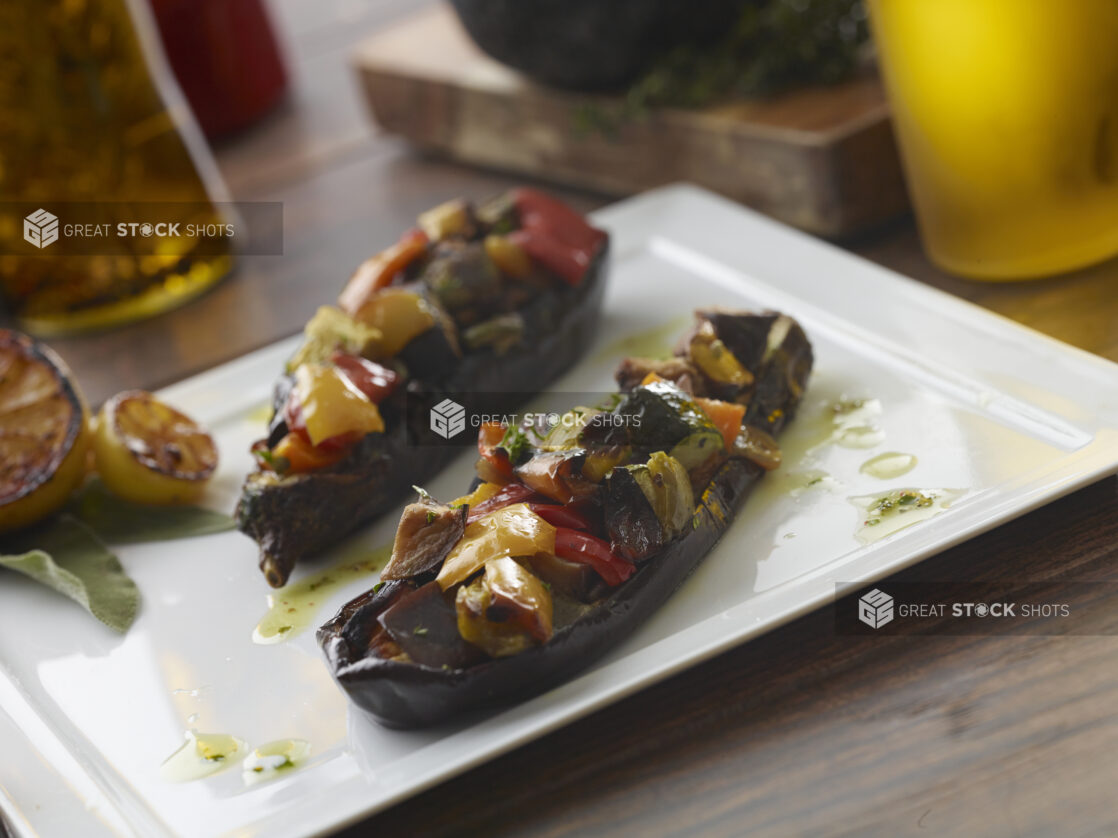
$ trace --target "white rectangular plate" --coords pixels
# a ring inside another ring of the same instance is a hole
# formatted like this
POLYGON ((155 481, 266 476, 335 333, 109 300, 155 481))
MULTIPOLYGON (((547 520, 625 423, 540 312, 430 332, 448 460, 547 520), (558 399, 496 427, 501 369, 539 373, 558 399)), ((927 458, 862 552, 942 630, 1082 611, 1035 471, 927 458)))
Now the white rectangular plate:
MULTIPOLYGON (((420 732, 388 732, 353 710, 332 682, 310 631, 271 647, 254 644, 252 635, 269 593, 256 567, 256 547, 238 532, 118 550, 144 596, 143 612, 127 637, 118 637, 58 596, 8 572, 0 578, 0 804, 18 831, 46 835, 306 836, 367 815, 832 600, 835 582, 869 582, 1118 470, 1118 367, 907 279, 694 188, 674 186, 624 202, 595 215, 615 236, 614 269, 599 344, 554 391, 610 390, 621 338, 664 325, 679 334, 691 309, 704 305, 779 309, 801 320, 815 346, 817 365, 803 410, 784 438, 787 462, 756 491, 704 565, 653 620, 590 672, 534 700, 467 726, 420 732), (190 728, 235 734, 253 744, 292 736, 310 741, 314 755, 305 766, 270 783, 245 786, 237 768, 185 785, 163 782, 157 770, 190 728), (966 490, 944 513, 867 546, 854 537, 860 515, 848 498, 902 486, 966 490), (869 450, 816 443, 828 404, 843 396, 879 399, 884 442, 869 450), (886 450, 916 454, 917 468, 898 480, 881 481, 858 472, 866 458, 886 450), (810 468, 827 472, 831 479, 791 492, 810 468)), ((250 462, 246 445, 262 432, 259 410, 293 341, 286 341, 170 388, 164 396, 214 429, 224 460, 210 502, 228 510, 250 462)), ((473 457, 465 454, 427 487, 441 499, 455 497, 470 481, 473 457)), ((382 545, 391 539, 397 514, 390 513, 343 549, 382 545)), ((375 581, 369 577, 327 597, 319 622, 375 581)))

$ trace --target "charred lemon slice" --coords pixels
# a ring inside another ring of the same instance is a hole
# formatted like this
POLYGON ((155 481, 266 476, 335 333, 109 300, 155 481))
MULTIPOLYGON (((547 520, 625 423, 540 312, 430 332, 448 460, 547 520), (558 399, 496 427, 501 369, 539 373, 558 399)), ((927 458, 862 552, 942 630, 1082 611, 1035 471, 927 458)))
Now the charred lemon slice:
POLYGON ((60 507, 84 478, 89 437, 85 403, 64 362, 47 347, 19 333, 0 329, 0 532, 14 530, 37 522, 60 507))
POLYGON ((106 486, 120 497, 139 503, 168 505, 192 503, 198 499, 217 466, 217 451, 213 438, 193 420, 144 391, 126 391, 115 396, 103 406, 96 421, 93 439, 96 467, 106 486))

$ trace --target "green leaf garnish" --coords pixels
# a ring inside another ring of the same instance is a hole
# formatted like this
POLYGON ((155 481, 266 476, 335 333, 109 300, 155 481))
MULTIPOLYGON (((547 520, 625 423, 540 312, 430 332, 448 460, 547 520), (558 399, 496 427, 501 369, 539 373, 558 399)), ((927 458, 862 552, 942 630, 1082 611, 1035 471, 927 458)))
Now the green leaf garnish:
POLYGON ((0 556, 0 565, 23 574, 72 599, 113 630, 123 633, 132 625, 138 610, 140 595, 135 583, 128 577, 116 556, 83 524, 70 515, 63 514, 44 526, 5 538, 0 556))
POLYGON ((32 529, 4 537, 0 546, 0 566, 19 572, 69 597, 115 631, 124 633, 135 619, 140 600, 139 591, 107 544, 126 544, 178 539, 224 531, 234 527, 234 519, 224 514, 194 506, 151 506, 132 503, 110 493, 100 480, 93 479, 71 499, 61 514, 32 529))
POLYGON ((225 531, 234 527, 234 521, 229 515, 194 506, 156 506, 136 504, 118 497, 107 490, 100 480, 94 479, 69 502, 67 511, 91 529, 102 539, 111 544, 126 544, 179 539, 225 531))

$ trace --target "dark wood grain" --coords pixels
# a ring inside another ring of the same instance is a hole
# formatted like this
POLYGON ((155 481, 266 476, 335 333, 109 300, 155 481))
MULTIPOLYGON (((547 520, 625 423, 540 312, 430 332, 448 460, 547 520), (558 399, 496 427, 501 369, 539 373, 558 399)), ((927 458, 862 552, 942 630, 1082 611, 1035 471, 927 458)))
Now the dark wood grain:
MULTIPOLYGON (((838 637, 826 612, 812 614, 402 804, 345 832, 347 838, 405 835, 1036 835, 1118 835, 1118 598, 1102 596, 1078 615, 1093 637, 838 637)), ((126 387, 163 385, 295 332, 318 304, 332 295, 355 264, 411 224, 416 212, 452 195, 484 196, 513 182, 507 177, 427 158, 369 129, 344 67, 349 51, 385 9, 398 14, 408 3, 278 0, 274 5, 293 57, 296 89, 286 109, 219 150, 219 163, 238 198, 283 201, 286 220, 285 256, 244 258, 236 275, 199 300, 170 314, 114 332, 53 342, 74 368, 93 403, 126 387)), ((1110 478, 912 568, 899 579, 987 580, 1004 585, 1007 594, 1029 579, 1118 581, 1118 479, 1110 478)), ((1085 349, 1118 361, 1118 262, 1061 278, 1029 283, 975 283, 946 276, 926 262, 911 220, 904 220, 850 244, 860 254, 1085 349)), ((564 195, 583 210, 603 204, 602 197, 568 192, 564 195)))
POLYGON ((436 5, 376 33, 360 46, 354 59, 378 125, 457 160, 623 195, 678 181, 694 182, 814 233, 836 237, 877 224, 902 212, 908 205, 883 86, 872 70, 838 84, 790 90, 774 97, 697 109, 661 109, 640 115, 626 114, 623 97, 572 93, 535 84, 483 54, 471 41, 450 7, 436 5))
MULTIPOLYGON (((1075 612, 1076 628, 1096 636, 1054 637, 836 636, 829 611, 816 612, 428 792, 344 833, 347 838, 394 834, 519 836, 632 835, 1110 835, 1118 831, 1113 792, 1118 772, 1118 608, 1106 597, 1075 612)), ((1118 582, 1118 480, 1111 478, 899 574, 895 580, 979 580, 1003 584, 1007 599, 1026 582, 1058 579, 1118 582)))

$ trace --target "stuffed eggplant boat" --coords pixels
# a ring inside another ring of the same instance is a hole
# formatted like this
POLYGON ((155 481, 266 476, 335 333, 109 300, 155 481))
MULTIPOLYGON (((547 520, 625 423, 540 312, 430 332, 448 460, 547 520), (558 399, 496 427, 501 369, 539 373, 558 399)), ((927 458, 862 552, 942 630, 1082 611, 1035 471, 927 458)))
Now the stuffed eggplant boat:
POLYGON ((398 501, 408 487, 431 476, 458 452, 454 447, 417 445, 407 423, 420 421, 408 407, 421 397, 433 405, 440 394, 472 393, 480 410, 506 413, 568 368, 594 337, 606 275, 608 236, 563 204, 532 189, 518 189, 476 207, 464 201, 452 201, 420 215, 417 228, 405 234, 398 243, 360 265, 334 306, 321 307, 307 325, 302 345, 288 363, 275 388, 267 438, 252 446, 258 466, 246 479, 236 513, 238 528, 260 544, 260 567, 271 586, 283 586, 297 560, 322 550, 398 501))
POLYGON ((424 494, 403 512, 390 559, 376 587, 345 605, 317 634, 336 680, 357 704, 388 727, 431 725, 475 708, 489 707, 541 692, 586 667, 648 618, 701 562, 728 526, 741 500, 764 474, 781 463, 775 436, 794 415, 812 367, 812 348, 800 326, 784 315, 704 311, 670 360, 629 358, 616 374, 621 391, 601 405, 576 408, 547 425, 482 426, 478 480, 470 493, 445 505, 424 494))

